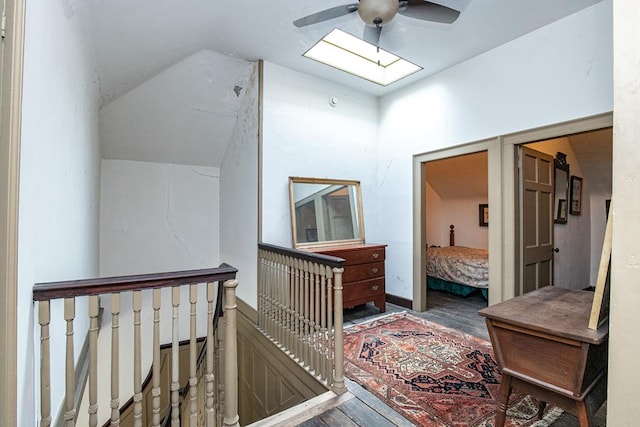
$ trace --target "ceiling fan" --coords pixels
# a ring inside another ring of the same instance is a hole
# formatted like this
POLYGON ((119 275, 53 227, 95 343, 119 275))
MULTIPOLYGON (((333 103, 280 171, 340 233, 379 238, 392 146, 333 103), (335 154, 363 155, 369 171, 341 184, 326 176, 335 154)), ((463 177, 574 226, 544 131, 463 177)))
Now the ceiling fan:
POLYGON ((358 3, 347 4, 330 8, 298 19, 293 22, 294 26, 303 27, 343 16, 357 11, 360 17, 366 25, 364 38, 368 41, 378 43, 382 27, 393 19, 397 13, 412 18, 428 21, 449 24, 453 23, 460 15, 460 11, 430 1, 420 0, 359 0, 358 3))

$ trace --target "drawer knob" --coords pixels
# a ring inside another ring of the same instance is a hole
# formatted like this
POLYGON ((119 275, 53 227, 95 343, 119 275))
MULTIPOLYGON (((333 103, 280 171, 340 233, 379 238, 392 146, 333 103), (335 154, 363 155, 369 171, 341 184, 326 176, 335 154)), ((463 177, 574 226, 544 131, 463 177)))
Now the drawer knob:
POLYGON ((378 274, 378 268, 372 268, 372 273, 376 274, 377 272, 378 274))
POLYGON ((376 285, 371 287, 372 291, 376 291, 380 288, 376 285))
POLYGON ((373 253, 372 256, 375 260, 376 259, 379 257, 379 253, 373 253))

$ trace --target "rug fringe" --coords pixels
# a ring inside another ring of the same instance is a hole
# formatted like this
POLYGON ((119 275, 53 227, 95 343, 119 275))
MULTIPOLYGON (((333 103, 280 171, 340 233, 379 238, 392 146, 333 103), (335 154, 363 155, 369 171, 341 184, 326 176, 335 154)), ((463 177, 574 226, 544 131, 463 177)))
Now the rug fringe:
POLYGON ((536 422, 529 427, 547 427, 552 424, 562 416, 565 411, 558 407, 554 407, 548 411, 545 415, 542 420, 536 422))
POLYGON ((370 323, 396 315, 405 315, 409 313, 406 311, 399 311, 397 312, 387 313, 381 314, 375 317, 369 318, 366 319, 359 323, 355 323, 344 327, 345 332, 349 329, 357 327, 365 324, 370 323))

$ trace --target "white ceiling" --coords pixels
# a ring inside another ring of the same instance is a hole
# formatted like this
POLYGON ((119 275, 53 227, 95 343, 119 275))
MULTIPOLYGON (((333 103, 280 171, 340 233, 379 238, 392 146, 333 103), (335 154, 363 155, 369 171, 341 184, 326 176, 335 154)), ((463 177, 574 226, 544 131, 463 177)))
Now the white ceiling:
POLYGON ((206 49, 248 60, 263 59, 279 65, 333 81, 379 96, 426 77, 596 3, 601 0, 436 0, 440 3, 465 9, 458 20, 450 25, 416 20, 399 15, 383 29, 380 46, 422 66, 424 70, 385 88, 301 57, 309 47, 335 27, 356 35, 362 35, 364 25, 355 13, 301 29, 292 25, 293 20, 330 7, 348 3, 341 0, 314 1, 286 0, 259 1, 255 0, 89 0, 89 32, 94 47, 104 102, 109 102, 195 52, 206 49))

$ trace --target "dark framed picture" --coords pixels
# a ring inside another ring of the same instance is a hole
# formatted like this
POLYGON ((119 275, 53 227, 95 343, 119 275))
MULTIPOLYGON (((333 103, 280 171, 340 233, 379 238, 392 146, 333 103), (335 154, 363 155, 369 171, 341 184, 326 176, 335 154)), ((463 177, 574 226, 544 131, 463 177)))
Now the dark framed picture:
POLYGON ((567 200, 565 199, 558 199, 558 208, 557 217, 560 218, 565 218, 565 222, 566 224, 567 210, 567 200))
POLYGON ((479 204, 479 226, 488 226, 489 222, 489 217, 488 204, 479 204))
POLYGON ((582 184, 583 178, 575 176, 571 176, 570 181, 570 198, 569 213, 572 215, 581 215, 581 202, 582 184))

